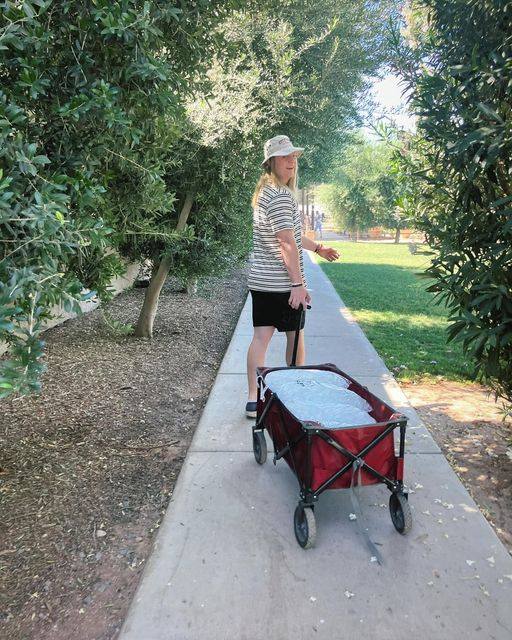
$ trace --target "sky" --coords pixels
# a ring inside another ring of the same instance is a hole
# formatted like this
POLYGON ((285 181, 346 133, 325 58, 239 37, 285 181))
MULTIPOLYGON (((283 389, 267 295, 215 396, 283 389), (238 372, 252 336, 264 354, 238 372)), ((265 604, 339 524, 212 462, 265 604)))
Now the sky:
MULTIPOLYGON (((405 85, 400 83, 398 77, 389 73, 381 79, 375 78, 373 84, 371 92, 374 96, 379 106, 376 112, 371 115, 374 122, 379 116, 385 113, 391 113, 398 125, 409 130, 414 130, 414 124, 415 118, 406 112, 406 93, 402 98, 401 94, 405 91, 405 85)), ((372 131, 367 127, 363 127, 364 132, 371 138, 375 137, 372 131)))

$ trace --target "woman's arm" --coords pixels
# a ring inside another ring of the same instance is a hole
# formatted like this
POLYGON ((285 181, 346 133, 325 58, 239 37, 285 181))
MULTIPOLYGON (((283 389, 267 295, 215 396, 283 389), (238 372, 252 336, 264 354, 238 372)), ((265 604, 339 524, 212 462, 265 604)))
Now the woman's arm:
POLYGON ((275 234, 279 243, 282 258, 289 275, 292 284, 298 283, 302 282, 302 277, 300 269, 299 254, 298 248, 295 239, 293 229, 285 229, 275 234))
POLYGON ((324 247, 322 244, 318 243, 304 235, 302 235, 301 238, 302 242, 302 246, 306 249, 318 253, 322 257, 330 262, 335 260, 339 258, 339 253, 334 248, 328 247, 324 247))
POLYGON ((305 308, 311 300, 311 296, 304 286, 300 269, 299 251, 295 239, 293 229, 285 229, 275 233, 280 246, 282 258, 289 275, 292 284, 302 283, 302 286, 294 287, 291 288, 290 295, 288 302, 292 308, 298 309, 301 304, 305 308))
POLYGON ((315 251, 317 247, 319 244, 313 240, 307 237, 306 235, 302 234, 301 237, 302 245, 304 249, 308 250, 315 251))

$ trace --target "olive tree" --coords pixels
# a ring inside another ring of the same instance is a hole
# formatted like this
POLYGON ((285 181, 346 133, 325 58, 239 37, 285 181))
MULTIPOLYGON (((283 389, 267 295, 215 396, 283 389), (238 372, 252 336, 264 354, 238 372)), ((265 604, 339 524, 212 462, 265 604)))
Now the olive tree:
POLYGON ((42 342, 39 335, 55 303, 77 312, 83 297, 97 295, 107 300, 111 278, 124 272, 125 265, 116 250, 130 244, 130 239, 159 235, 169 239, 180 236, 171 219, 176 199, 165 178, 172 162, 168 161, 168 145, 180 137, 186 121, 183 108, 184 98, 202 85, 197 71, 215 48, 222 46, 222 36, 214 27, 240 3, 203 0, 175 5, 134 0, 79 2, 75 0, 27 0, 22 3, 6 0, 1 3, 0 27, 0 340, 10 345, 10 357, 0 362, 0 393, 36 389, 42 368, 42 342))
MULTIPOLYGON (((354 105, 364 84, 362 76, 375 70, 383 58, 384 29, 377 20, 382 14, 382 6, 373 5, 371 26, 361 29, 362 3, 337 3, 326 0, 320 13, 313 3, 283 2, 232 12, 218 27, 225 46, 216 50, 203 77, 204 88, 185 102, 187 121, 185 142, 169 147, 173 162, 165 180, 177 196, 178 207, 173 219, 175 224, 185 224, 190 236, 180 242, 155 237, 150 244, 154 271, 136 328, 137 335, 151 337, 160 291, 170 270, 186 278, 219 271, 234 261, 247 255, 250 245, 252 212, 250 206, 252 190, 260 171, 261 149, 266 138, 285 131, 307 148, 304 180, 309 180, 327 167, 332 158, 326 149, 320 147, 322 140, 329 141, 331 153, 335 142, 339 145, 355 111, 354 105), (351 73, 344 73, 349 64, 351 73)), ((384 2, 388 9, 394 3, 384 2)))

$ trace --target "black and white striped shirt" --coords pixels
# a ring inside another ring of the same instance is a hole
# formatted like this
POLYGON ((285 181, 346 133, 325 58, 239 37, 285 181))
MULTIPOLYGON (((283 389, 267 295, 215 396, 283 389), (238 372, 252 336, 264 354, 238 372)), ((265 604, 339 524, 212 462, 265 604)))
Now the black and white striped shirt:
POLYGON ((262 291, 285 292, 290 291, 291 282, 281 255, 280 245, 275 234, 279 231, 292 228, 299 253, 300 269, 303 281, 306 286, 303 262, 303 252, 301 238, 301 222, 297 204, 290 190, 285 187, 270 185, 265 185, 260 192, 257 205, 253 212, 253 254, 248 279, 248 288, 253 290, 262 291))

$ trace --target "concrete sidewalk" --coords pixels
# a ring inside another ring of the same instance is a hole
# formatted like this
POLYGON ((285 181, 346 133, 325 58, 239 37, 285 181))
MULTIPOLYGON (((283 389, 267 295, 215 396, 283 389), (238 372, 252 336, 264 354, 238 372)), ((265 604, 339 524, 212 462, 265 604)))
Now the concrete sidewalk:
MULTIPOLYGON (((306 328, 307 364, 332 362, 409 417, 405 474, 414 521, 412 531, 405 537, 395 531, 388 512, 389 491, 382 485, 362 488, 360 494, 371 538, 378 544, 385 564, 372 563, 356 522, 350 520, 351 502, 346 490, 324 492, 315 509, 318 532, 316 546, 306 551, 298 546, 293 531, 293 514, 298 498, 298 482, 284 461, 258 466, 253 458, 251 424, 243 414, 246 392, 245 357, 252 333, 250 299, 245 305, 189 451, 150 558, 119 638, 126 640, 294 640, 313 638, 335 640, 355 637, 371 640, 443 640, 450 638, 511 640, 512 636, 512 559, 445 459, 391 374, 348 312, 319 266, 306 259, 307 278, 312 292, 312 310, 308 312, 306 328)), ((284 365, 285 336, 274 336, 266 363, 271 366, 284 365)))

